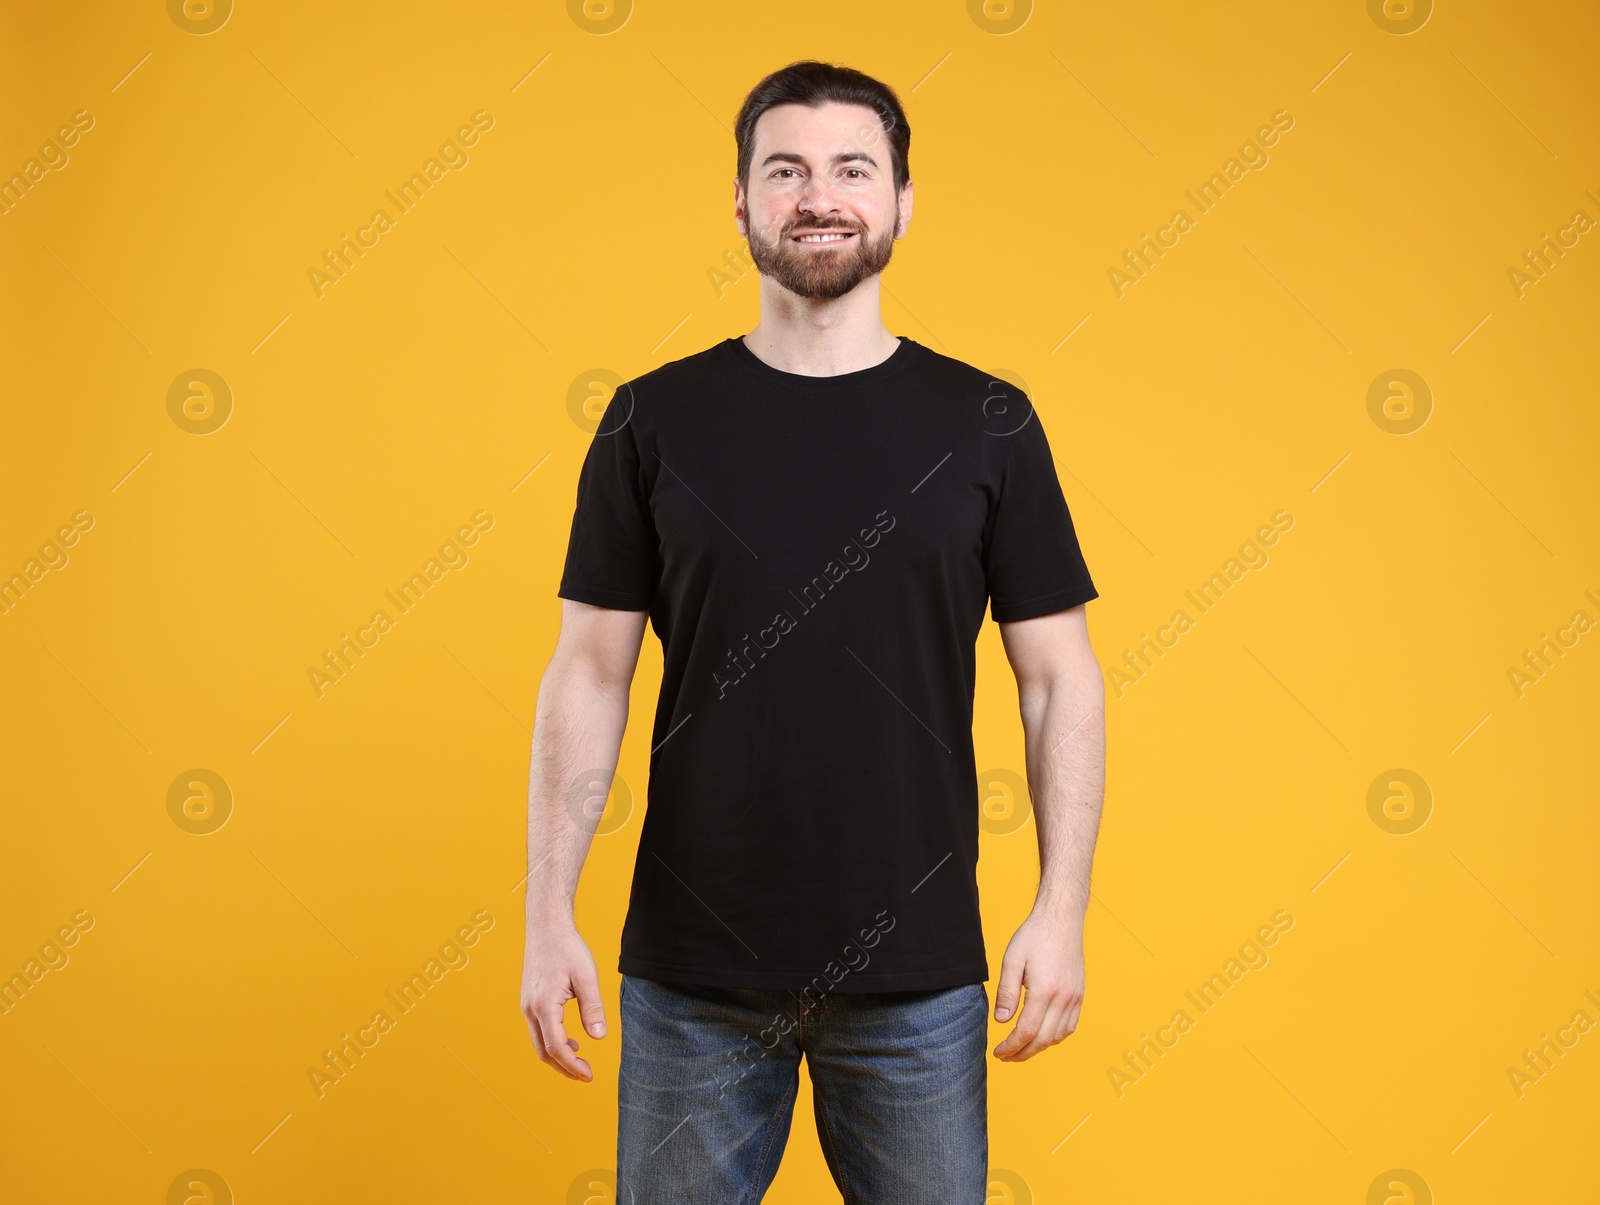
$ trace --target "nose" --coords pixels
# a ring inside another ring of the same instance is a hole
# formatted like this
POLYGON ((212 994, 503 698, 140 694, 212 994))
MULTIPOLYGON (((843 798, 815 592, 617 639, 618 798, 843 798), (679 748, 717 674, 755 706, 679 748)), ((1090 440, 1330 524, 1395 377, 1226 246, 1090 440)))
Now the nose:
POLYGON ((802 186, 798 200, 798 207, 804 212, 817 217, 821 217, 838 212, 833 202, 831 181, 812 176, 802 186))

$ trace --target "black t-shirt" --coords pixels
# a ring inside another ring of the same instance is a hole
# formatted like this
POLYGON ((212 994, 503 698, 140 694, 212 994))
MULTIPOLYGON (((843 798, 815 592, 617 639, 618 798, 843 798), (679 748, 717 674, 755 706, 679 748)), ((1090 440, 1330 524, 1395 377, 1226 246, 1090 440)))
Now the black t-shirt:
POLYGON ((972 737, 976 639, 988 604, 997 623, 1071 609, 1095 597, 1037 412, 1018 388, 902 336, 897 350, 878 366, 824 378, 788 373, 764 363, 737 337, 655 369, 617 388, 582 465, 560 597, 608 608, 646 611, 663 646, 664 670, 652 737, 646 808, 619 960, 621 973, 670 982, 815 991, 933 990, 988 979, 976 884, 979 809, 972 737))

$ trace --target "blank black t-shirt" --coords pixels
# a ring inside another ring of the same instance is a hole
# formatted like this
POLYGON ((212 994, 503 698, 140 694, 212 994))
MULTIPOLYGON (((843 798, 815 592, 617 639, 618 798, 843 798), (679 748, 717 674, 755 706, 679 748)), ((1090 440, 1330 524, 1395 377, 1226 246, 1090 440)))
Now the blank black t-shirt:
POLYGON ((618 968, 624 974, 674 983, 823 991, 933 990, 988 980, 976 882, 979 807, 971 730, 977 637, 988 605, 995 622, 1017 621, 1074 607, 1096 597, 1037 412, 1018 388, 906 338, 880 365, 825 378, 788 373, 764 363, 737 337, 655 369, 616 389, 582 465, 560 597, 611 609, 648 610, 665 662, 651 742, 647 799, 618 968))

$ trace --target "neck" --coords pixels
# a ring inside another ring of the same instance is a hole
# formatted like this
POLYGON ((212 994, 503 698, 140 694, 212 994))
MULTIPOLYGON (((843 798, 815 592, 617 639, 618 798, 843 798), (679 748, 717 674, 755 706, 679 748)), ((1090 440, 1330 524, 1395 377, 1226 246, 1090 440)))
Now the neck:
POLYGON ((759 359, 783 371, 809 376, 829 376, 867 369, 885 361, 899 346, 899 340, 888 330, 881 319, 879 276, 868 277, 847 295, 829 300, 809 299, 797 296, 769 278, 761 276, 761 318, 756 328, 742 338, 745 344, 759 359))

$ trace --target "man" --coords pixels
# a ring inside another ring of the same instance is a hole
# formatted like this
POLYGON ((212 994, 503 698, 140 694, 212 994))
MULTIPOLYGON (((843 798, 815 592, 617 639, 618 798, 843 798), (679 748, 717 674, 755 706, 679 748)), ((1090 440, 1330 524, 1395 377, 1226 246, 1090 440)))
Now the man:
POLYGON ((1075 1030, 1084 986, 1082 931, 1103 786, 1103 689, 1083 613, 1096 592, 1081 555, 1039 417, 1020 391, 883 327, 878 277, 912 217, 908 121, 891 89, 856 71, 807 60, 768 75, 747 97, 736 124, 735 218, 760 272, 761 321, 753 331, 648 372, 615 391, 583 464, 563 579, 562 633, 540 688, 530 776, 528 919, 522 1007, 540 1058, 571 1078, 593 1078, 562 1018, 569 999, 591 1037, 607 1032, 594 962, 573 921, 575 884, 615 766, 646 615, 663 644, 664 672, 651 742, 648 800, 621 947, 618 1201, 758 1202, 775 1174, 789 1130, 802 1053, 810 1066, 821 1147, 845 1202, 982 1203, 987 1187, 987 965, 977 900, 978 798, 971 732, 976 640, 988 604, 1017 679, 1042 871, 1036 901, 1002 958, 994 1019, 1018 1023, 993 1052, 1001 1061, 1027 1060, 1075 1030))

